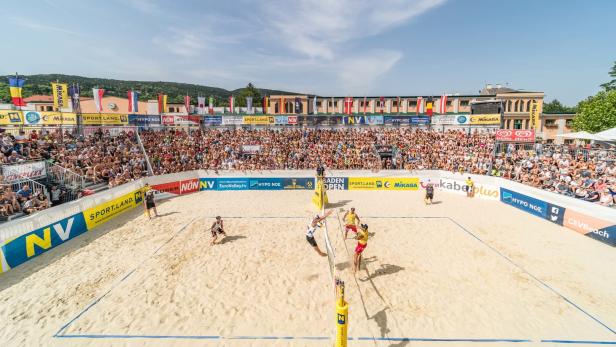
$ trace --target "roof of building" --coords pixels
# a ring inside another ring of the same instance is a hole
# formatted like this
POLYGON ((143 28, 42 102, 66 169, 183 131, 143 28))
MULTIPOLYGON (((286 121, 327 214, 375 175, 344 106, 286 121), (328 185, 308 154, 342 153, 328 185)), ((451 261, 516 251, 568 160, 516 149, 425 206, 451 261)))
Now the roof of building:
POLYGON ((25 98, 24 97, 24 102, 28 103, 37 102, 53 102, 53 97, 50 95, 32 95, 32 96, 25 98))

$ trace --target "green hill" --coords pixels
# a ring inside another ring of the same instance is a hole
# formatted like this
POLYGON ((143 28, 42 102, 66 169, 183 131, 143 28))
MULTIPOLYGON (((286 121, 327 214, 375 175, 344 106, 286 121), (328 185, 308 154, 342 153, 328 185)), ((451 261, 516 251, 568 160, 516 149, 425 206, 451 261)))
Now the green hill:
MULTIPOLYGON (((188 94, 193 99, 192 103, 196 104, 196 96, 215 97, 215 106, 228 106, 228 96, 233 95, 237 97, 237 106, 244 106, 245 102, 244 96, 252 95, 254 99, 253 104, 260 107, 262 96, 276 94, 297 94, 284 91, 256 88, 250 84, 246 87, 230 91, 222 88, 184 83, 156 81, 130 81, 110 79, 85 77, 72 75, 54 74, 25 75, 26 83, 23 90, 23 97, 34 95, 51 95, 51 82, 58 82, 72 84, 79 84, 82 96, 92 96, 92 88, 97 87, 105 89, 105 95, 112 96, 126 97, 129 89, 140 91, 140 100, 156 99, 159 93, 167 93, 169 103, 183 103, 183 97, 188 94)), ((7 103, 11 101, 8 85, 8 76, 1 76, 0 81, 0 102, 7 103)))

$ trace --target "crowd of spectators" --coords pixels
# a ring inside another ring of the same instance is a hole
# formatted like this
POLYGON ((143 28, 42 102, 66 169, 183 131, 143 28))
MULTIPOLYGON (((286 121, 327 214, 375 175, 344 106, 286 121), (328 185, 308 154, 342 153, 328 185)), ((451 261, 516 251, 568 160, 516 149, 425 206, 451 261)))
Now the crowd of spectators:
MULTIPOLYGON (((227 129, 142 131, 140 135, 154 174, 158 175, 198 169, 213 170, 288 170, 313 169, 321 164, 328 169, 367 169, 371 170, 388 169, 422 170, 435 169, 453 172, 500 176, 539 188, 607 206, 616 205, 616 150, 571 148, 567 146, 551 146, 497 147, 492 133, 460 130, 436 131, 412 128, 373 128, 308 129, 227 129), (388 155, 381 155, 377 149, 385 148, 388 155)), ((103 183, 111 187, 145 176, 147 172, 147 163, 134 133, 122 131, 114 136, 100 129, 84 137, 71 134, 45 131, 14 135, 0 134, 0 164, 11 164, 31 160, 45 160, 76 173, 95 183, 103 183)), ((10 186, 3 185, 0 194, 0 214, 5 216, 17 212, 31 213, 59 202, 63 191, 55 187, 50 193, 51 202, 40 192, 14 192, 10 186)))
MULTIPOLYGON (((67 169, 93 183, 103 183, 109 186, 113 187, 144 176, 147 174, 145 157, 136 140, 136 134, 129 132, 121 132, 114 137, 107 131, 100 129, 86 136, 79 136, 67 131, 63 133, 56 131, 32 131, 27 135, 22 131, 15 135, 7 133, 0 133, 0 164, 8 165, 21 163, 29 161, 45 161, 58 166, 52 166, 54 170, 67 169)), ((20 212, 27 214, 49 207, 52 199, 56 204, 61 202, 65 191, 56 186, 46 193, 39 191, 29 194, 30 187, 25 185, 21 188, 29 187, 25 196, 13 191, 13 187, 4 183, 0 180, 2 195, 0 195, 0 215, 7 216, 20 212)))

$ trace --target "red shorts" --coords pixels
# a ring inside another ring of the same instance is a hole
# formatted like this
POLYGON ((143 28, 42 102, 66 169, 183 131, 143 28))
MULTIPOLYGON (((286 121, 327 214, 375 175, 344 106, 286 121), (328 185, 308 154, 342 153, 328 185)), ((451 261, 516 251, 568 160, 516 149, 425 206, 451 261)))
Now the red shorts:
POLYGON ((355 233, 357 233, 357 229, 356 225, 346 225, 345 228, 346 230, 350 230, 349 229, 353 231, 355 233))
POLYGON ((357 254, 361 254, 367 246, 367 244, 360 244, 358 243, 355 249, 355 253, 357 254))

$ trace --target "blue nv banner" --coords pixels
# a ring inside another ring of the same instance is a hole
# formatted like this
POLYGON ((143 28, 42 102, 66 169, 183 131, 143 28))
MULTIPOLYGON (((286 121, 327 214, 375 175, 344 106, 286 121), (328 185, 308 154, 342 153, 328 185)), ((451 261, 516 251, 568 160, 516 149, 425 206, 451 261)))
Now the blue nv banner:
POLYGON ((216 190, 248 190, 249 184, 249 178, 216 178, 216 190))
POLYGON ((204 190, 216 190, 216 178, 200 178, 199 185, 199 190, 203 191, 204 190))
POLYGON ((326 189, 329 190, 348 190, 348 178, 346 177, 325 177, 324 180, 324 184, 326 189))
POLYGON ((2 248, 7 264, 11 267, 17 266, 73 238, 86 232, 87 230, 86 224, 82 213, 78 213, 54 223, 20 236, 4 244, 2 248))
POLYGON ((356 124, 366 124, 366 120, 365 116, 343 116, 342 118, 343 124, 351 125, 356 124))
POLYGON ((384 124, 389 125, 409 125, 410 123, 410 117, 408 116, 384 116, 384 124))
POLYGON ((203 123, 207 125, 222 125, 222 116, 203 116, 203 123))
POLYGON ((559 225, 563 225, 565 212, 565 208, 522 194, 503 188, 501 188, 501 194, 500 198, 502 202, 508 204, 532 214, 550 221, 559 225))
POLYGON ((139 126, 143 126, 156 125, 161 124, 161 119, 159 115, 145 115, 129 114, 128 117, 128 123, 131 125, 139 126))

